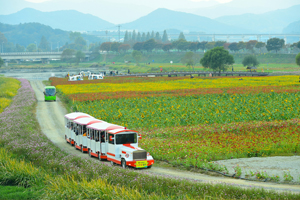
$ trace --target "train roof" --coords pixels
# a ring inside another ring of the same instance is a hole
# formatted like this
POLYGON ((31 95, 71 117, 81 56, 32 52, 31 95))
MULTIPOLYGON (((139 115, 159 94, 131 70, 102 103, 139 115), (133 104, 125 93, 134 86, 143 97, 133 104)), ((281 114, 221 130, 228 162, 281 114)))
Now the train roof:
POLYGON ((133 130, 126 129, 122 128, 124 129, 117 129, 109 130, 108 133, 113 134, 117 134, 127 132, 133 132, 137 133, 137 131, 133 130))
POLYGON ((55 89, 55 86, 45 86, 45 89, 55 89))
POLYGON ((70 113, 65 115, 65 119, 66 118, 70 120, 75 120, 81 118, 91 117, 91 116, 85 113, 79 112, 73 112, 75 113, 70 113))
POLYGON ((116 129, 125 129, 125 127, 109 123, 105 122, 103 123, 96 123, 88 126, 86 127, 91 129, 98 130, 106 131, 116 129))
POLYGON ((96 123, 105 123, 104 121, 96 119, 93 117, 87 117, 83 118, 79 118, 73 121, 76 123, 82 125, 90 125, 96 123))

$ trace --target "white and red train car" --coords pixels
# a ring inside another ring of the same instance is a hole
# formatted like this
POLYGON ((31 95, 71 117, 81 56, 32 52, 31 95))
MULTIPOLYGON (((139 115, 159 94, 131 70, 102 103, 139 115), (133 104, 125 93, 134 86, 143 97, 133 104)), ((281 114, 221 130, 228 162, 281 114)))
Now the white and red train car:
POLYGON ((96 157, 100 160, 110 160, 112 165, 117 164, 121 165, 124 168, 128 167, 141 168, 150 168, 154 164, 154 160, 150 153, 138 147, 138 141, 142 137, 137 135, 137 131, 129 130, 125 127, 105 122, 94 118, 88 114, 76 112, 65 115, 66 129, 65 134, 65 138, 68 143, 75 146, 75 149, 79 149, 83 152, 88 152, 90 157, 96 157))

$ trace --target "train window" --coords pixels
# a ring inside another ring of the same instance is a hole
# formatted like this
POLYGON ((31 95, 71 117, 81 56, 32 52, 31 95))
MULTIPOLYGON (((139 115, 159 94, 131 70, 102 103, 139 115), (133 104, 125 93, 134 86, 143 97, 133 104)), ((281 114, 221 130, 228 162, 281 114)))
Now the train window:
POLYGON ((116 144, 127 144, 136 143, 137 141, 137 134, 135 133, 130 133, 128 134, 120 134, 116 135, 116 144))

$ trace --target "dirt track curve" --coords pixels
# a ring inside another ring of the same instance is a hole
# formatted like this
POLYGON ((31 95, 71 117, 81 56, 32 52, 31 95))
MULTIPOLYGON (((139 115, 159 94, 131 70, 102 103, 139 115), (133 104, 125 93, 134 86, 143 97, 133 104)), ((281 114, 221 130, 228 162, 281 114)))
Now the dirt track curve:
MULTIPOLYGON (((77 151, 71 146, 65 142, 64 137, 64 115, 66 114, 66 110, 63 106, 59 99, 55 102, 45 102, 43 92, 44 86, 42 81, 34 80, 30 82, 32 87, 35 92, 38 101, 36 113, 39 123, 44 134, 54 143, 61 149, 70 154, 78 156, 84 158, 89 158, 88 154, 84 154, 79 151, 77 151)), ((278 184, 265 182, 261 182, 247 181, 238 179, 234 179, 223 177, 217 177, 196 173, 186 171, 169 169, 165 168, 155 167, 150 168, 152 169, 144 169, 150 174, 165 176, 170 177, 187 179, 216 184, 220 183, 232 185, 240 187, 251 188, 255 187, 259 188, 263 188, 267 190, 275 190, 279 192, 289 191, 295 193, 300 193, 300 185, 292 185, 278 184)), ((95 161, 100 162, 96 158, 95 161)))

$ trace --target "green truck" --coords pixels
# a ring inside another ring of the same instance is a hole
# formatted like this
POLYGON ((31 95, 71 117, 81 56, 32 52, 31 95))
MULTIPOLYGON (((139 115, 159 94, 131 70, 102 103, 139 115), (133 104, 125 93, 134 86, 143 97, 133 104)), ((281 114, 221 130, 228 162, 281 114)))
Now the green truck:
POLYGON ((46 86, 45 89, 46 90, 42 93, 44 93, 45 101, 50 101, 48 100, 56 101, 56 88, 53 86, 46 86))

